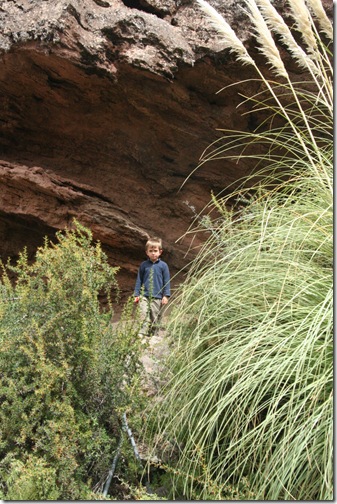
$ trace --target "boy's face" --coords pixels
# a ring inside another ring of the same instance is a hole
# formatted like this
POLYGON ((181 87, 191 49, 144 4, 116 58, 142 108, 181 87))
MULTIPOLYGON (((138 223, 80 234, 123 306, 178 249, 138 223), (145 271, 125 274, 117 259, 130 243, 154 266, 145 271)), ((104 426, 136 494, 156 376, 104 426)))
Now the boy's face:
POLYGON ((161 250, 158 246, 152 246, 152 245, 147 248, 146 253, 147 257, 153 262, 156 262, 160 256, 162 252, 162 248, 161 250))

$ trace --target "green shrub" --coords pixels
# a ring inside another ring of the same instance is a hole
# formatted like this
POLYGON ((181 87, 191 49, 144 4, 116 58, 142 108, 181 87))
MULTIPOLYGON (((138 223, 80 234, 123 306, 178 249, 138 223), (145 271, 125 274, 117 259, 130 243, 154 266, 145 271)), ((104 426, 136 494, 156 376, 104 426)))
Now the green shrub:
POLYGON ((244 63, 254 65, 261 80, 261 92, 245 102, 269 116, 257 131, 250 133, 228 131, 203 154, 201 164, 220 158, 255 158, 259 164, 259 173, 245 181, 237 191, 226 190, 227 197, 214 198, 210 209, 217 210, 219 217, 214 223, 208 216, 191 234, 206 227, 210 233, 176 298, 169 326, 174 346, 169 364, 170 380, 155 414, 159 414, 159 434, 176 442, 180 449, 176 485, 181 484, 181 475, 185 474, 184 493, 187 498, 208 498, 216 488, 218 497, 226 499, 229 484, 236 488, 244 479, 249 483, 243 497, 264 500, 332 500, 333 476, 332 402, 333 396, 332 251, 332 131, 332 81, 331 54, 320 38, 318 29, 322 29, 327 37, 332 36, 331 24, 317 2, 308 2, 310 10, 302 3, 302 11, 296 12, 299 2, 289 2, 289 11, 296 29, 304 38, 303 51, 268 0, 246 1, 260 48, 278 77, 276 83, 267 79, 224 20, 204 0, 198 0, 211 17, 215 28, 244 63), (296 83, 292 81, 274 44, 271 32, 276 33, 301 67, 305 66, 309 79, 296 83))
POLYGON ((6 495, 6 500, 44 500, 47 495, 49 500, 58 500, 61 496, 56 481, 56 470, 48 466, 44 460, 35 456, 31 455, 26 458, 25 464, 19 460, 12 460, 10 464, 10 472, 7 480, 7 484, 9 489, 6 495))
POLYGON ((3 273, 0 285, 0 341, 2 350, 0 356, 1 435, 0 448, 0 480, 5 498, 29 500, 67 500, 86 499, 91 494, 91 487, 108 472, 121 431, 120 418, 123 411, 137 411, 141 404, 139 382, 141 369, 139 362, 140 345, 135 324, 126 331, 114 327, 112 323, 112 295, 117 287, 116 278, 117 268, 110 267, 99 243, 93 245, 90 231, 76 222, 74 229, 57 233, 57 244, 46 243, 37 251, 35 262, 29 265, 24 251, 16 265, 3 265, 3 273), (105 295, 106 309, 101 308, 99 299, 105 295), (9 279, 9 273, 17 275, 14 285, 9 279))

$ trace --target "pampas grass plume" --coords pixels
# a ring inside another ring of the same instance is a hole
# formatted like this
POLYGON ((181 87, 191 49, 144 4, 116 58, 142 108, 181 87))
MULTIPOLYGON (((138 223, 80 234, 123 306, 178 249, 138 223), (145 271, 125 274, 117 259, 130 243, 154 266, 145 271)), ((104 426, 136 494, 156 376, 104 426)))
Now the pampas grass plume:
POLYGON ((204 0, 196 0, 199 5, 206 15, 207 14, 209 16, 209 20, 214 29, 223 37, 223 41, 227 47, 231 48, 231 52, 237 53, 238 58, 242 63, 247 64, 255 65, 254 61, 249 54, 243 44, 238 38, 233 30, 227 22, 209 3, 204 0))

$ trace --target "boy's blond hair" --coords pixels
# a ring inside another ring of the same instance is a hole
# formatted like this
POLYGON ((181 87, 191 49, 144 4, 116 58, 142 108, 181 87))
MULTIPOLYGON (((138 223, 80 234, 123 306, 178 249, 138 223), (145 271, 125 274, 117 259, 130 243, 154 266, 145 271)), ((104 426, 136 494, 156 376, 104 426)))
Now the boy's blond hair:
POLYGON ((162 247, 162 239, 157 237, 153 237, 148 239, 145 246, 145 250, 146 250, 151 246, 158 246, 158 247, 161 251, 162 247))

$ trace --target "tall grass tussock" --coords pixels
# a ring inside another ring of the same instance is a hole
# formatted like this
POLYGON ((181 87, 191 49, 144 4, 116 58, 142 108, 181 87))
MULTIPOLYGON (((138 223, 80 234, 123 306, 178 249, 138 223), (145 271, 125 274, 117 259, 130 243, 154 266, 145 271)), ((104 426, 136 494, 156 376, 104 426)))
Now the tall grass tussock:
POLYGON ((160 434, 175 440, 180 449, 176 469, 176 474, 185 475, 182 493, 188 498, 219 500, 229 498, 228 489, 248 480, 246 499, 271 500, 331 500, 333 496, 333 393, 332 195, 333 115, 331 47, 332 26, 319 0, 289 0, 291 30, 269 0, 245 0, 245 9, 251 20, 257 44, 276 80, 268 78, 224 19, 204 0, 196 1, 213 27, 240 61, 255 68, 264 90, 243 100, 266 117, 260 128, 251 133, 228 130, 203 153, 198 167, 215 159, 236 159, 251 158, 256 160, 254 176, 244 180, 239 188, 213 197, 209 209, 216 209, 220 217, 215 220, 203 218, 188 233, 195 233, 208 227, 209 238, 201 249, 176 297, 169 323, 169 331, 174 342, 171 358, 168 364, 169 381, 158 409, 160 434), (294 82, 274 40, 279 41, 304 73, 300 82, 294 82))

